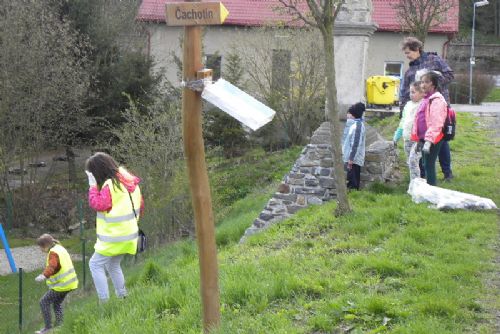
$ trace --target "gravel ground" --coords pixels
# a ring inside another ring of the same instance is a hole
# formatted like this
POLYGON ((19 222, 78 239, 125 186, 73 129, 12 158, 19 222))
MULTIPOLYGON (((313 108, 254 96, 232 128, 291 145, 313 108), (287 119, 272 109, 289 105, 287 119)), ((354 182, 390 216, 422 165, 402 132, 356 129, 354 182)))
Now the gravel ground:
MULTIPOLYGON (((18 269, 22 267, 24 272, 29 272, 37 270, 41 270, 45 265, 46 257, 46 253, 42 252, 38 246, 26 246, 24 247, 18 247, 10 249, 14 258, 15 264, 18 269)), ((5 251, 2 249, 0 249, 0 275, 2 276, 7 275, 12 273, 5 251)), ((72 260, 80 260, 82 256, 72 254, 71 256, 72 260)))
MULTIPOLYGON (((22 247, 12 248, 11 251, 17 268, 23 268, 23 271, 28 272, 43 268, 45 263, 46 258, 46 254, 42 252, 38 246, 26 246, 22 247)), ((2 248, 0 251, 0 275, 6 275, 12 272, 5 252, 2 248)))

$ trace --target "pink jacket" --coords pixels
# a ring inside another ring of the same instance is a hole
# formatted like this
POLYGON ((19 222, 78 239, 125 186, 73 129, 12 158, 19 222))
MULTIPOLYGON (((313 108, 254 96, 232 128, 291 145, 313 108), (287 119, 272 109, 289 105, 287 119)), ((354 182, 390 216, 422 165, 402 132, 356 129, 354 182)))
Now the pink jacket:
MULTIPOLYGON (((109 211, 112 207, 112 199, 110 191, 108 186, 104 186, 100 191, 97 186, 93 186, 89 188, 88 199, 89 197, 89 206, 93 209, 97 211, 109 211)), ((120 182, 129 192, 133 192, 140 182, 140 178, 132 174, 125 169, 120 167, 117 175, 120 182)), ((140 214, 142 217, 144 210, 144 202, 142 197, 141 202, 140 214)))
MULTIPOLYGON (((443 137, 442 129, 447 115, 447 103, 443 96, 440 92, 435 92, 428 98, 428 102, 425 111, 425 118, 427 129, 425 135, 425 141, 429 141, 435 144, 439 142, 443 137)), ((416 113, 411 133, 411 141, 419 141, 417 134, 417 126, 418 128, 417 119, 418 112, 416 113)))

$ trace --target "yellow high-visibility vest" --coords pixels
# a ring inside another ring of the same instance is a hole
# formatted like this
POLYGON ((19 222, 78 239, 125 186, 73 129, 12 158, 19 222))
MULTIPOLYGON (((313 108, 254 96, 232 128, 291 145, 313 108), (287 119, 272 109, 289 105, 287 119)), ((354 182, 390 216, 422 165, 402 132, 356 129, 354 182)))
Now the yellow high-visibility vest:
POLYGON ((105 256, 112 256, 124 254, 135 254, 137 250, 138 228, 137 219, 139 218, 141 201, 141 194, 139 186, 136 186, 135 190, 129 194, 124 184, 120 184, 120 187, 114 185, 111 179, 107 179, 103 185, 103 189, 107 185, 110 191, 112 200, 112 209, 108 212, 97 212, 96 225, 97 240, 94 247, 96 252, 105 256), (132 207, 130 196, 134 204, 132 207), (135 216, 134 214, 133 207, 135 208, 135 216))
POLYGON ((58 272, 48 278, 46 281, 47 286, 51 289, 57 291, 70 291, 76 289, 78 286, 78 281, 76 273, 71 259, 69 254, 65 248, 59 244, 55 244, 49 251, 46 261, 46 267, 49 263, 50 252, 54 252, 58 255, 61 268, 58 272))

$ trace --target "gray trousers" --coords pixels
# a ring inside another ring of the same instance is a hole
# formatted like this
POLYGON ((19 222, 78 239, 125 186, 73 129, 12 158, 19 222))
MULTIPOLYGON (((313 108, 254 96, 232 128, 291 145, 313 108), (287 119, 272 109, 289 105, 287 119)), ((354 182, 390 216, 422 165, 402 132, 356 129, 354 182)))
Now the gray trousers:
POLYGON ((417 145, 418 143, 417 142, 413 142, 409 140, 404 140, 404 150, 406 154, 407 158, 407 163, 409 168, 410 174, 410 181, 415 178, 419 178, 420 174, 419 161, 422 155, 421 152, 416 152, 417 145))
POLYGON ((100 301, 107 301, 109 297, 108 283, 106 273, 108 273, 114 286, 116 296, 120 298, 127 296, 127 291, 125 287, 125 279, 120 265, 123 255, 113 256, 105 256, 94 252, 94 253, 89 262, 89 266, 98 297, 100 301))

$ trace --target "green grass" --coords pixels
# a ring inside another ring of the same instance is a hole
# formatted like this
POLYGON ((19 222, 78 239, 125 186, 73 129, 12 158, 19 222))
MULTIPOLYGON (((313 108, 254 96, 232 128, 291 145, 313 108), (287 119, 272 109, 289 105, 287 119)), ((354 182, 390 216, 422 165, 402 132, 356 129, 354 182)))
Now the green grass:
POLYGON ((492 90, 489 94, 485 99, 484 102, 500 102, 500 87, 496 87, 492 89, 492 90))
POLYGON ((266 187, 270 184, 280 181, 286 173, 290 170, 291 165, 298 157, 303 147, 294 147, 289 149, 276 152, 272 154, 267 153, 260 149, 256 149, 241 157, 229 159, 221 159, 213 158, 208 161, 209 174, 212 193, 214 210, 218 219, 223 218, 227 208, 231 206, 234 202, 243 198, 257 189, 266 187))
MULTIPOLYGON (((362 191, 348 194, 355 212, 340 218, 333 217, 335 203, 312 207, 298 212, 294 217, 248 239, 244 245, 236 244, 240 236, 262 209, 274 188, 268 187, 234 202, 217 227, 217 235, 222 323, 217 333, 433 333, 494 333, 489 311, 500 306, 497 289, 483 283, 493 275, 494 246, 498 239, 498 217, 496 212, 440 211, 429 209, 426 204, 414 204, 406 193, 406 184, 391 186, 379 184, 362 191)), ((113 298, 107 305, 98 306, 95 294, 75 294, 67 304, 65 325, 57 333, 201 333, 201 307, 199 293, 199 275, 196 242, 187 240, 146 253, 137 264, 129 262, 125 269, 130 296, 124 301, 113 298)), ((498 204, 500 200, 500 179, 495 168, 500 162, 500 154, 492 143, 492 135, 478 125, 474 116, 460 113, 458 117, 459 133, 451 144, 455 179, 443 186, 491 198, 498 204)), ((7 333, 16 328, 16 276, 0 277, 1 315, 0 332, 5 329, 7 333)), ((33 314, 27 319, 26 334, 42 322, 35 302, 45 289, 39 287, 25 297, 34 303, 33 314)), ((389 119, 386 124, 388 134, 392 125, 389 119)), ((34 273, 26 281, 33 281, 34 273)))

